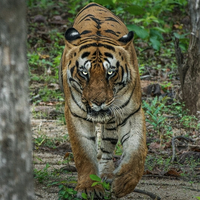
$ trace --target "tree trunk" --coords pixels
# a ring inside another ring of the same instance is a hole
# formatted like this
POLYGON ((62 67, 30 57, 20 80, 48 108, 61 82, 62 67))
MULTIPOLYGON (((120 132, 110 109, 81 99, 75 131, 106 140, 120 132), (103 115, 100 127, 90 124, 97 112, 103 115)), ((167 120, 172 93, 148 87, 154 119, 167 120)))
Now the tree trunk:
POLYGON ((34 197, 32 162, 32 147, 30 125, 30 120, 28 96, 28 68, 26 62, 26 0, 0 0, 0 200, 33 200, 34 197))
POLYGON ((188 56, 185 60, 185 63, 183 60, 183 55, 182 55, 179 47, 178 46, 178 42, 176 39, 175 45, 176 55, 180 77, 181 84, 183 96, 183 100, 185 103, 186 107, 189 111, 189 113, 195 115, 199 112, 200 112, 200 1, 198 0, 189 0, 188 3, 189 3, 189 7, 191 20, 191 24, 192 30, 190 36, 190 41, 188 51, 188 56))

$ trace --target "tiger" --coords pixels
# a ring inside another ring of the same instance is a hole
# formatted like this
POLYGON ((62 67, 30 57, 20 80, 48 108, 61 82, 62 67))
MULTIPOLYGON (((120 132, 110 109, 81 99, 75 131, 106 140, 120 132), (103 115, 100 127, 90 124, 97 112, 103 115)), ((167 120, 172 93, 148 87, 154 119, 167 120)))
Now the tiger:
POLYGON ((89 3, 77 14, 72 27, 67 29, 64 35, 65 39, 65 45, 61 59, 61 63, 59 67, 59 81, 61 90, 64 92, 65 104, 64 112, 68 131, 78 175, 78 179, 76 187, 77 197, 81 197, 82 193, 86 193, 89 198, 103 199, 105 192, 101 184, 98 184, 92 187, 93 181, 90 177, 91 173, 98 176, 104 181, 111 182, 111 191, 114 196, 118 198, 122 197, 132 192, 143 175, 145 158, 147 153, 146 142, 146 130, 144 113, 141 104, 141 89, 139 72, 137 58, 133 43, 134 32, 128 30, 124 23, 115 15, 106 8, 96 3, 89 3), (119 141, 122 146, 123 151, 119 164, 115 169, 113 159, 115 146, 119 141), (101 126, 101 140, 99 145, 96 128, 97 126, 101 126), (101 157, 97 158, 98 150, 98 144, 101 157))

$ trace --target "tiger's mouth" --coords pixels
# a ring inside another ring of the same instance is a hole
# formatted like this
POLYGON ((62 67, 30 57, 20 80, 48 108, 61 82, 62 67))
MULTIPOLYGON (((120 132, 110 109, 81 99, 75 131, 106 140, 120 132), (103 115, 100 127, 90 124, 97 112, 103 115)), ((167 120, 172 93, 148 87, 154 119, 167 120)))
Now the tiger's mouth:
POLYGON ((102 109, 98 111, 96 111, 89 107, 87 107, 87 117, 88 119, 94 121, 92 122, 102 123, 107 121, 110 120, 110 119, 112 116, 111 110, 109 109, 104 110, 102 109))

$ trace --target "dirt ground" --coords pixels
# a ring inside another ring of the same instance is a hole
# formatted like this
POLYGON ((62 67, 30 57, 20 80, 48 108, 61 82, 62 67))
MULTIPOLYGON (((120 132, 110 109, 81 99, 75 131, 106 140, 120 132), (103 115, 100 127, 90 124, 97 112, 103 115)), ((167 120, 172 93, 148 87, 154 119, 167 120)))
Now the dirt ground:
MULTIPOLYGON (((144 175, 143 177, 137 186, 137 189, 145 190, 146 191, 151 192, 159 196, 163 200, 187 200, 198 199, 195 197, 200 196, 200 183, 192 182, 185 181, 179 178, 170 176, 164 177, 158 177, 154 176, 144 175)), ((63 159, 66 152, 70 147, 68 143, 59 145, 55 150, 48 148, 38 148, 34 147, 34 153, 33 157, 34 161, 34 168, 40 170, 38 169, 43 169, 47 163, 51 164, 48 170, 59 169, 66 166, 58 163, 64 160, 63 159)), ((31 120, 33 136, 35 138, 45 135, 52 139, 60 137, 64 137, 66 134, 66 127, 57 120, 35 119, 34 118, 31 120)), ((58 193, 59 189, 58 186, 54 186, 48 187, 44 184, 39 183, 35 178, 35 192, 37 200, 58 200, 58 193)), ((120 200, 135 199, 152 199, 145 195, 139 194, 134 192, 120 200)), ((61 174, 59 178, 63 180, 67 179, 66 175, 61 174)), ((76 172, 72 172, 70 176, 76 177, 76 172)), ((70 166, 74 166, 74 162, 70 162, 70 166)))

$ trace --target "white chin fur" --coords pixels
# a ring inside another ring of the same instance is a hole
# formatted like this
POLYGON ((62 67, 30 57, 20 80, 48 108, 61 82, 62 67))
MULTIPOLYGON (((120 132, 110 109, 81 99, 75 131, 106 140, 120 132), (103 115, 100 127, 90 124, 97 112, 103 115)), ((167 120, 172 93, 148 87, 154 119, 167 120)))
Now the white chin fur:
POLYGON ((112 116, 111 115, 107 116, 109 115, 103 116, 95 116, 95 117, 89 114, 87 115, 87 119, 95 123, 105 123, 110 120, 112 116))

